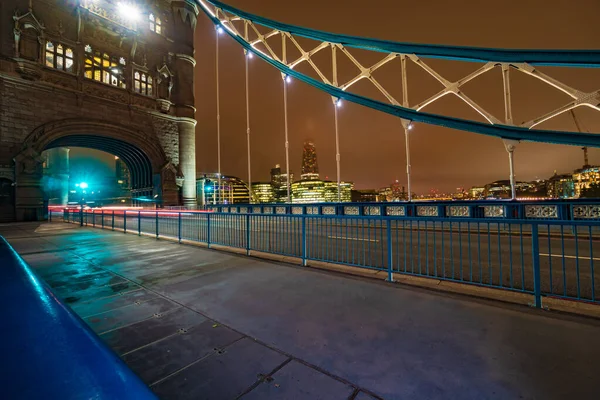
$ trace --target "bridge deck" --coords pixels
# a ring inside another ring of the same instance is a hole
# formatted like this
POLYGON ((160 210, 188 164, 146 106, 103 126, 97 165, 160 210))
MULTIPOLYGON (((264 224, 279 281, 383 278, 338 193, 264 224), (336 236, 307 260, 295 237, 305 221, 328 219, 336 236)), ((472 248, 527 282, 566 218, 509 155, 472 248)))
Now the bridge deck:
POLYGON ((593 320, 562 316, 453 296, 273 263, 171 242, 58 223, 39 226, 31 224, 0 225, 0 232, 41 276, 163 399, 269 399, 372 399, 368 392, 387 399, 433 399, 594 398, 600 390, 595 368, 600 355, 600 324, 593 320))

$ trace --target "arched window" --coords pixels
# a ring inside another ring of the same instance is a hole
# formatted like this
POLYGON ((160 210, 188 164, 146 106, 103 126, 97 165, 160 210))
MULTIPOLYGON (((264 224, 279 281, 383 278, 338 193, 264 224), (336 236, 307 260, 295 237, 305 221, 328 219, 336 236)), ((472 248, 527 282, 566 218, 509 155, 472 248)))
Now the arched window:
POLYGON ((124 57, 112 56, 103 52, 93 50, 90 45, 85 45, 85 58, 84 75, 86 78, 125 89, 126 85, 123 72, 126 65, 126 61, 124 57))
POLYGON ((149 15, 149 26, 150 30, 158 34, 162 34, 162 22, 160 18, 151 13, 149 15))
POLYGON ((74 57, 73 50, 69 47, 63 45, 63 44, 47 41, 45 49, 45 64, 47 67, 56 69, 68 72, 74 72, 74 57))
POLYGON ((153 96, 153 81, 152 77, 148 74, 138 71, 134 72, 134 91, 141 94, 148 96, 153 96))

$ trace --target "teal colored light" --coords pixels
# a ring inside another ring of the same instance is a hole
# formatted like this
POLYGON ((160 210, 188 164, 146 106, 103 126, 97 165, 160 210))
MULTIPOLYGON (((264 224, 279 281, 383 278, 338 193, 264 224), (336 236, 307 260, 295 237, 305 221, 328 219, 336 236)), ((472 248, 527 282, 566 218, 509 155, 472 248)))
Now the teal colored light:
POLYGON ((79 187, 83 189, 87 189, 88 188, 88 184, 85 182, 81 182, 79 185, 79 187))

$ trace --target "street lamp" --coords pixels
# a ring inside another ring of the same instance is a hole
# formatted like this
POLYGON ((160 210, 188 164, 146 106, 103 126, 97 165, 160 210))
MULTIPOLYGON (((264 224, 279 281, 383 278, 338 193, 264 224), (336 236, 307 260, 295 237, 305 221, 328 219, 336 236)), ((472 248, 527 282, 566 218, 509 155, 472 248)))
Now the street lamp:
POLYGON ((86 182, 82 182, 76 185, 77 188, 78 186, 81 190, 80 201, 79 200, 80 206, 80 226, 83 226, 83 210, 85 203, 85 199, 83 195, 86 193, 85 188, 86 190, 89 186, 86 182))
POLYGON ((119 2, 118 5, 119 14, 124 18, 135 22, 139 20, 141 14, 138 8, 133 4, 126 2, 119 2))

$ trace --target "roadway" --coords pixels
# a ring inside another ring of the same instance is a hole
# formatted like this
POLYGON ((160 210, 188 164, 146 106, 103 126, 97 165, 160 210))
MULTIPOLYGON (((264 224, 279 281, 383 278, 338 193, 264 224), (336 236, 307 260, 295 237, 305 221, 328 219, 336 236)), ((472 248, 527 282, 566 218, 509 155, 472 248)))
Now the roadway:
MULTIPOLYGON (((481 224, 473 223, 420 223, 398 220, 391 223, 391 250, 393 271, 501 287, 532 292, 534 287, 532 244, 529 225, 521 234, 518 226, 506 226, 502 223, 481 224)), ((592 300, 598 300, 600 281, 595 266, 600 265, 600 241, 594 240, 594 234, 583 226, 576 238, 571 230, 552 227, 549 236, 546 228, 540 230, 539 240, 541 287, 543 293, 592 300)), ((344 220, 309 218, 306 225, 308 259, 378 269, 388 269, 388 240, 385 222, 364 219, 344 220)), ((250 249, 258 251, 296 257, 302 257, 302 227, 300 217, 253 216, 250 221, 250 249)), ((211 214, 210 240, 212 244, 242 248, 247 248, 247 229, 245 216, 237 214, 211 214)), ((203 242, 208 241, 207 214, 183 214, 181 218, 181 239, 203 242)), ((160 212, 158 220, 158 235, 177 238, 179 234, 178 213, 160 212)), ((156 234, 157 219, 155 212, 140 212, 141 233, 156 234)), ((138 231, 138 217, 136 212, 126 218, 127 231, 138 231)), ((116 214, 114 224, 116 229, 124 229, 123 215, 116 214)), ((104 215, 104 226, 112 226, 112 215, 104 215)), ((96 226, 102 225, 101 215, 96 214, 96 226)), ((91 213, 87 223, 92 224, 91 213)))

